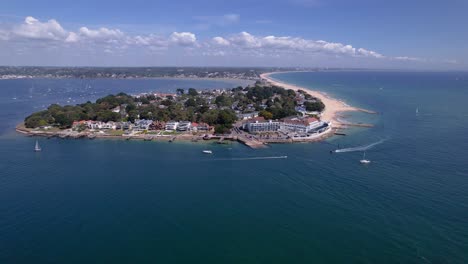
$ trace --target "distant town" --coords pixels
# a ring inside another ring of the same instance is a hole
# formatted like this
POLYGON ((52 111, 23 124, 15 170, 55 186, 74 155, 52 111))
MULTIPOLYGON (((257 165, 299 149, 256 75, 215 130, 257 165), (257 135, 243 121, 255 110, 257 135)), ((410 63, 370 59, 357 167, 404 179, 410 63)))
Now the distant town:
POLYGON ((0 66, 0 79, 46 78, 116 78, 120 79, 133 78, 219 78, 236 79, 259 80, 261 73, 285 71, 313 71, 336 70, 344 70, 336 68, 305 68, 265 67, 42 67, 26 66, 22 67, 16 66, 0 66))
POLYGON ((189 140, 193 141, 215 139, 221 143, 225 140, 236 140, 252 147, 260 147, 268 143, 285 143, 299 141, 313 141, 329 135, 331 130, 330 123, 320 118, 325 106, 322 101, 301 90, 297 91, 289 90, 266 82, 258 81, 252 85, 227 89, 204 90, 188 89, 177 89, 175 94, 168 94, 156 92, 133 95, 121 93, 100 98, 95 103, 89 102, 73 106, 51 105, 45 110, 34 113, 26 118, 23 124, 17 127, 17 131, 31 135, 67 138, 79 138, 84 137, 92 139, 98 137, 152 140, 189 140))

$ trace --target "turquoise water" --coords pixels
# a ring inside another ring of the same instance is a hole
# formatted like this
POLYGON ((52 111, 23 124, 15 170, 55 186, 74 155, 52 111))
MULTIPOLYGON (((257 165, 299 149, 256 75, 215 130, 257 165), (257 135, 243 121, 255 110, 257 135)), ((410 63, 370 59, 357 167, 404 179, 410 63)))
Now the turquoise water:
MULTIPOLYGON (((380 115, 350 114, 345 118, 376 124, 372 129, 351 129, 348 135, 313 144, 273 145, 266 149, 252 150, 238 144, 132 142, 115 140, 81 140, 39 139, 44 151, 36 154, 32 150, 35 139, 11 133, 14 125, 24 115, 48 102, 78 97, 84 80, 35 80, 33 92, 29 94, 31 80, 0 81, 0 263, 333 263, 466 263, 468 259, 468 171, 466 160, 468 156, 468 108, 464 105, 468 98, 468 73, 334 72, 277 74, 273 77, 289 82, 321 89, 354 105, 378 111, 380 115), (368 149, 365 156, 374 162, 364 167, 358 163, 363 152, 328 154, 331 149, 361 146, 384 139, 383 143, 368 149), (208 148, 214 151, 214 155, 202 155, 201 151, 208 148), (287 154, 288 159, 267 159, 287 154), (76 88, 64 89, 66 81, 76 88), (36 99, 35 90, 46 95, 36 99), (58 93, 50 96, 49 88, 58 93)), ((98 96, 113 83, 112 88, 132 91, 136 86, 134 82, 100 80, 101 84, 91 84, 98 96)), ((173 89, 171 80, 164 84, 153 81, 139 89, 173 89)), ((186 87, 202 85, 227 86, 234 84, 189 82, 186 87)))

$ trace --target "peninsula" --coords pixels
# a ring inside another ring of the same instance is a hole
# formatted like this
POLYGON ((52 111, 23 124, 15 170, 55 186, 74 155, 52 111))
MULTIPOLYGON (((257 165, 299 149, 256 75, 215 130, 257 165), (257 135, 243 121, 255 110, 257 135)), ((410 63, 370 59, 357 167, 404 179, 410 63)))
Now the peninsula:
MULTIPOLYGON (((175 94, 149 93, 130 95, 121 93, 100 98, 94 103, 88 102, 74 106, 62 106, 54 104, 25 118, 24 124, 18 126, 17 131, 25 134, 52 137, 93 138, 97 137, 154 140, 189 140, 196 141, 200 139, 236 140, 256 148, 267 143, 282 143, 319 140, 332 134, 332 124, 328 118, 327 108, 319 94, 314 94, 296 87, 290 88, 283 84, 279 85, 270 81, 258 81, 253 85, 223 90, 219 89, 215 90, 177 89, 175 94)), ((323 97, 327 103, 332 99, 323 97)))

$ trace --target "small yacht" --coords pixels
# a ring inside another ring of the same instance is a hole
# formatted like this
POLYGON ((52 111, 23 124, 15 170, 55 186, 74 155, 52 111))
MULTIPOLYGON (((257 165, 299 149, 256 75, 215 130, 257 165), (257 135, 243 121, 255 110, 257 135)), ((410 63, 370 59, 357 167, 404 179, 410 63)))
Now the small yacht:
POLYGON ((363 157, 360 161, 361 164, 367 164, 371 163, 371 161, 366 159, 365 158, 365 153, 366 155, 365 151, 363 154, 363 157))
POLYGON ((36 152, 40 152, 42 150, 40 146, 39 145, 38 141, 36 139, 36 142, 34 150, 36 152))
POLYGON ((202 152, 205 154, 212 154, 212 151, 210 150, 203 150, 202 152))

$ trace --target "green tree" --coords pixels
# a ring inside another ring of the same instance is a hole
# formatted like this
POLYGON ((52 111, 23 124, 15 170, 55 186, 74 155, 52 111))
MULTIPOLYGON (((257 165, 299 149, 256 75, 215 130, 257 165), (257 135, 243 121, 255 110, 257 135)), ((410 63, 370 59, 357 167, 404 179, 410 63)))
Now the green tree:
POLYGON ((230 132, 230 128, 229 128, 224 125, 218 124, 220 125, 215 125, 215 133, 218 134, 226 134, 230 132))
POLYGON ((313 102, 305 102, 304 104, 306 108, 307 111, 316 111, 320 112, 324 110, 325 106, 322 101, 317 101, 313 102))
POLYGON ((259 113, 259 116, 261 116, 265 118, 267 120, 271 120, 273 118, 273 114, 270 112, 265 110, 261 110, 259 113))
POLYGON ((198 94, 197 90, 193 88, 189 88, 188 91, 188 95, 193 96, 197 96, 198 94))
POLYGON ((196 101, 192 98, 190 98, 185 102, 184 106, 185 104, 185 107, 196 107, 197 105, 196 101))
POLYGON ((232 105, 232 101, 231 98, 223 94, 216 97, 215 102, 218 106, 219 107, 225 106, 227 107, 232 105))
POLYGON ((232 125, 236 120, 237 118, 235 114, 232 110, 222 110, 218 112, 217 124, 221 124, 224 125, 229 128, 233 126, 232 125))

